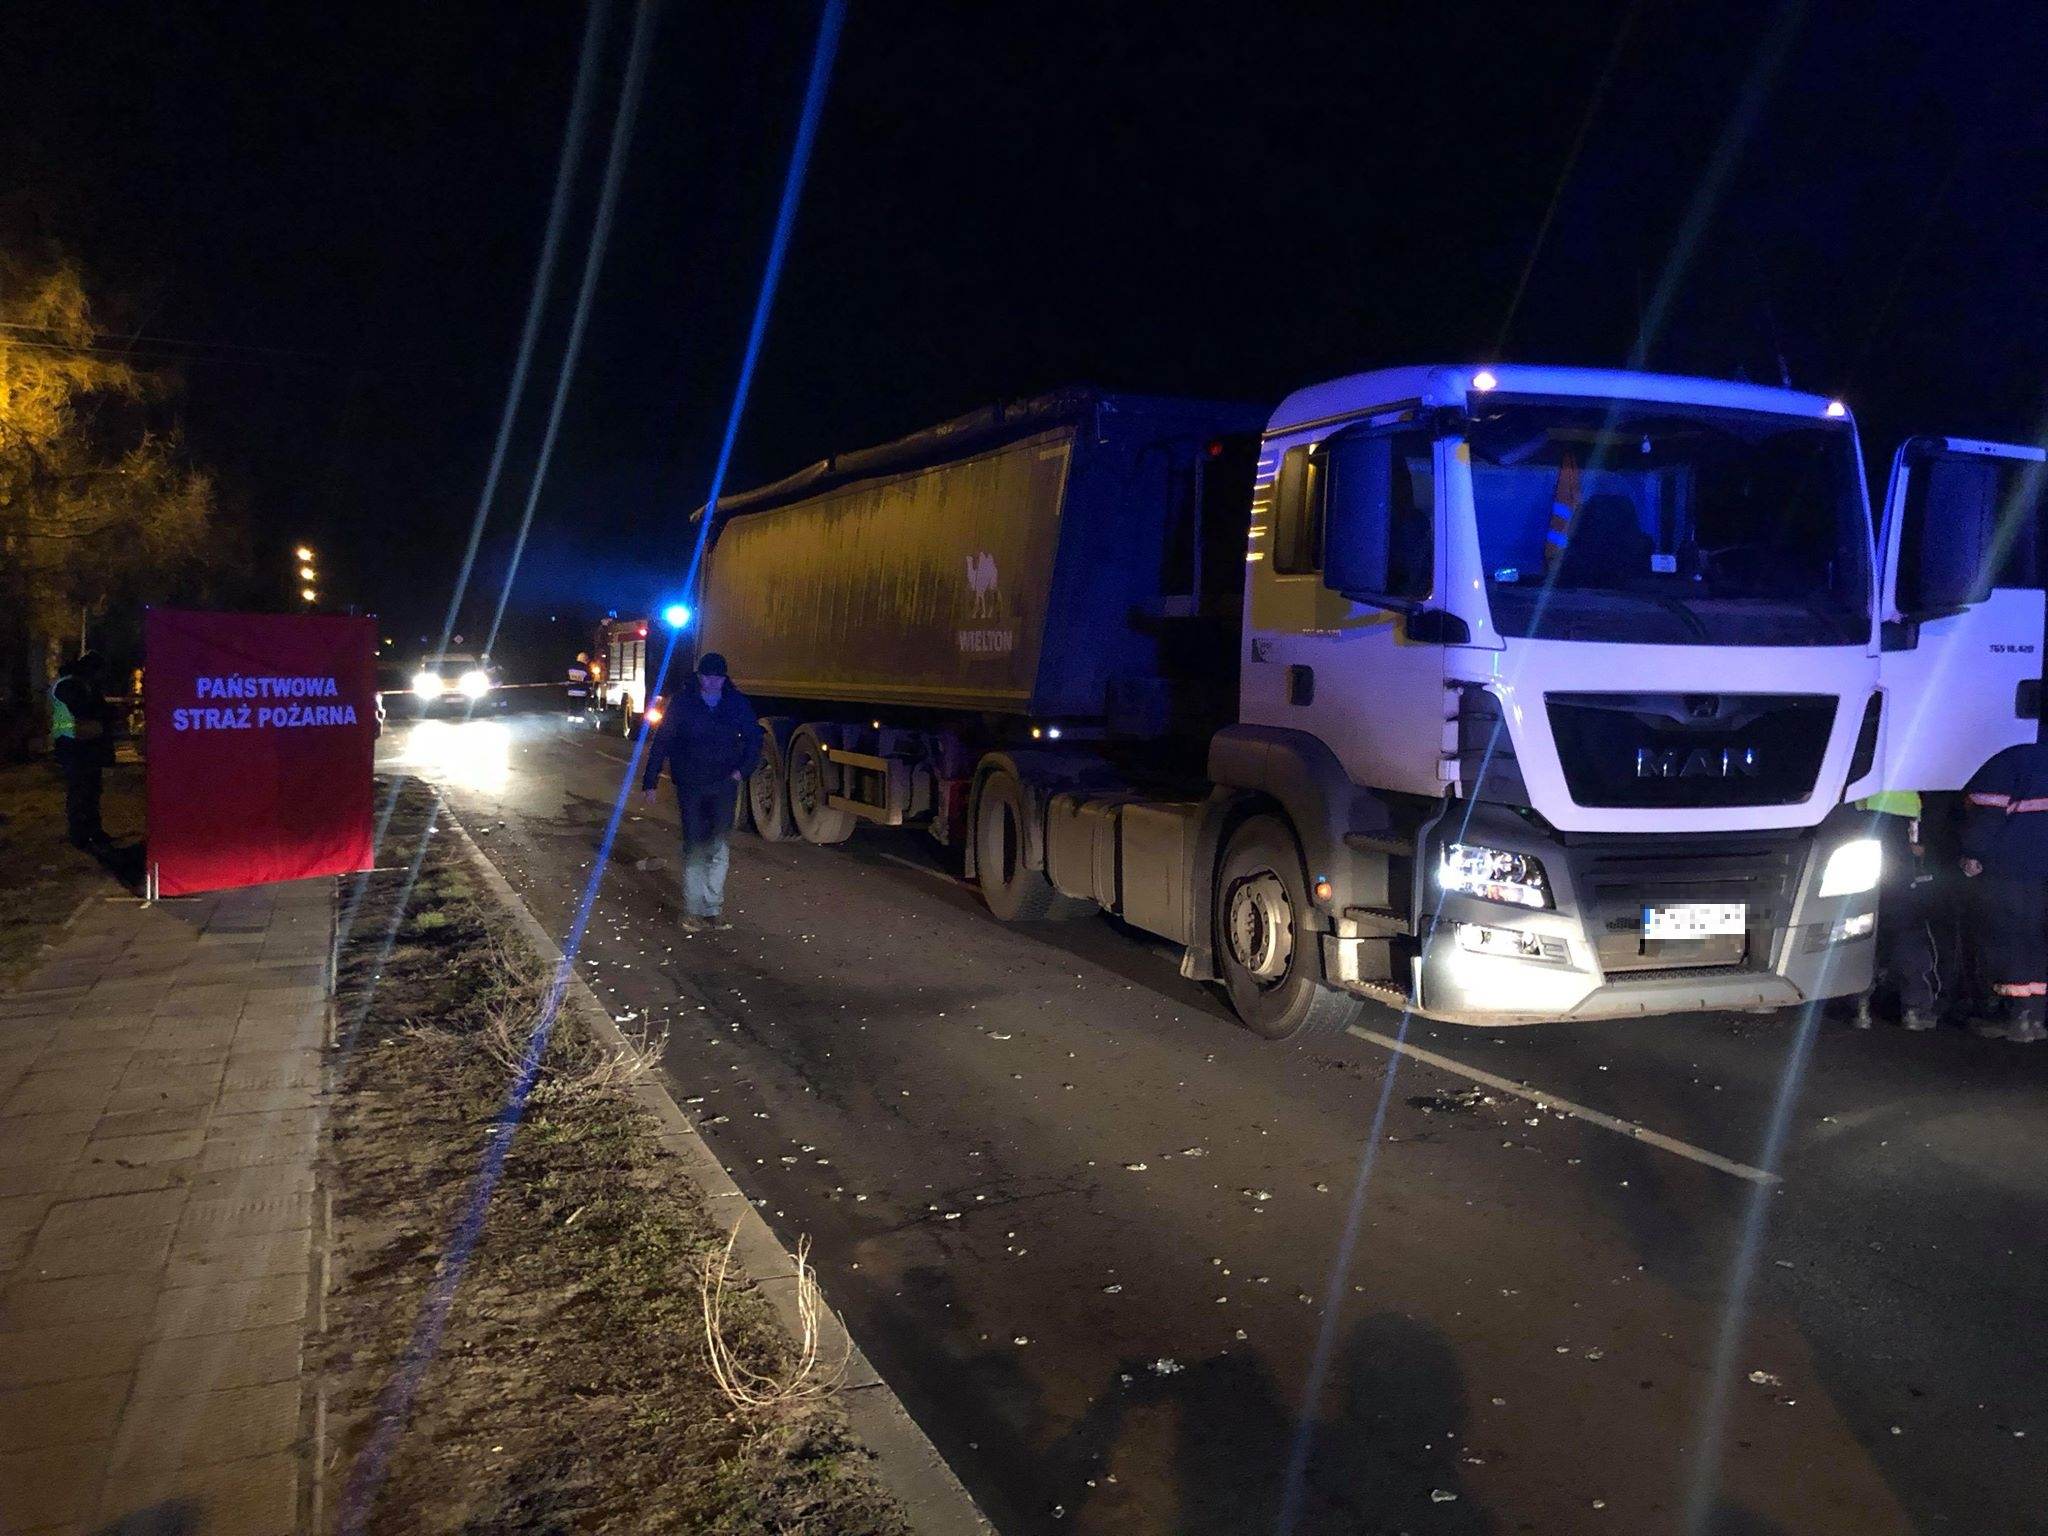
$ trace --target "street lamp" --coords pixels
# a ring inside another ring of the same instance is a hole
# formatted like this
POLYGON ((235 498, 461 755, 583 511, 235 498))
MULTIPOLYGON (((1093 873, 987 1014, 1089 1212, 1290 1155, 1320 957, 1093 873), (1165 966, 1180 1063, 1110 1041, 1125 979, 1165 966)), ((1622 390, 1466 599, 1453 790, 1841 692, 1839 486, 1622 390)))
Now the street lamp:
POLYGON ((297 577, 300 583, 299 595, 304 604, 311 605, 317 601, 318 574, 315 563, 315 551, 309 546, 301 544, 296 547, 293 553, 297 562, 297 577))

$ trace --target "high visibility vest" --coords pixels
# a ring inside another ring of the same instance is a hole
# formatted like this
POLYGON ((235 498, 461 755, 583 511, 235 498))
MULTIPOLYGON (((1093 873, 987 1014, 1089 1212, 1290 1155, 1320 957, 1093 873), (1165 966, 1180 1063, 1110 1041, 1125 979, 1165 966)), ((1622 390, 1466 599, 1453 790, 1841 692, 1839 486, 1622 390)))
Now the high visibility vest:
POLYGON ((50 691, 51 727, 51 741, 53 748, 57 741, 77 738, 78 732, 76 719, 68 705, 57 695, 57 688, 69 680, 68 676, 59 678, 50 691))
POLYGON ((1868 796, 1856 802, 1857 808, 1912 819, 1918 819, 1922 813, 1922 803, 1920 793, 1911 791, 1887 791, 1868 796))

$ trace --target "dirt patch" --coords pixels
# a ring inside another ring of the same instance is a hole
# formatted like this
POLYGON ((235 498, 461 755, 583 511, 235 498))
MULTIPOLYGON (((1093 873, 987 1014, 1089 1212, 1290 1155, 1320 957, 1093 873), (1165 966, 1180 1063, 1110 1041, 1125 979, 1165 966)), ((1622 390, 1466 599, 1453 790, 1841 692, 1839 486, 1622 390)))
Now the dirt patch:
MULTIPOLYGON (((401 1421, 388 1412, 426 1301, 504 1118, 509 1075, 487 1044, 508 1012, 532 1008, 536 963, 478 885, 452 837, 432 836, 420 878, 407 890, 402 873, 373 877, 340 958, 339 1028, 345 1039, 323 1170, 334 1191, 336 1251, 325 1348, 329 1423, 324 1483, 330 1529, 362 1481, 379 1422, 400 1423, 365 1528, 377 1532, 512 1532, 901 1533, 908 1530, 831 1401, 741 1414, 722 1395, 710 1370, 699 1292, 700 1263, 726 1240, 644 1112, 620 1095, 585 1086, 598 1049, 566 1013, 548 1047, 439 1339, 416 1358, 417 1388, 401 1421)), ((761 1296, 744 1286, 725 1297, 726 1339, 751 1369, 778 1376, 793 1350, 761 1296)), ((409 783, 393 823, 386 861, 404 866, 426 829, 431 792, 409 783)))
MULTIPOLYGON (((71 846, 66 837, 63 782, 52 762, 0 764, 0 988, 29 971, 42 945, 86 897, 95 894, 118 895, 126 892, 119 854, 106 864, 71 846)), ((138 765, 116 765, 104 773, 103 823, 116 844, 139 845, 143 828, 143 777, 138 765)))

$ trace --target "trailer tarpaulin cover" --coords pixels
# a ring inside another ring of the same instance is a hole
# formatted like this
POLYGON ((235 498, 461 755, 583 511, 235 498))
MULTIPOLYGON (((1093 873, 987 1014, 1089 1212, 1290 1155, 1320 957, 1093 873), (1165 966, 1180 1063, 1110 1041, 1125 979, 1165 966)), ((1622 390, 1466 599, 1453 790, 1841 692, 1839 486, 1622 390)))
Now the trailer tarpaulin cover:
POLYGON ((163 896, 365 870, 372 865, 372 763, 376 730, 375 621, 352 617, 214 613, 152 609, 146 615, 147 855, 163 896))

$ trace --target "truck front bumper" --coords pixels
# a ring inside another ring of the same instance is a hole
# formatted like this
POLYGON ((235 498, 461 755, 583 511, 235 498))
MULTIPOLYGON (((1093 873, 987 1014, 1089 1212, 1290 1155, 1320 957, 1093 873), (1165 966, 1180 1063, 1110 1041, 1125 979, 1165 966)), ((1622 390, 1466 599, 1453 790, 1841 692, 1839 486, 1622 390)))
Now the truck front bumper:
MULTIPOLYGON (((1818 893, 1828 857, 1845 842, 1872 836, 1870 815, 1842 807, 1814 828, 1744 834, 1589 836, 1559 834, 1504 807, 1458 807, 1419 852, 1414 898, 1420 949, 1412 964, 1411 993, 1418 1012, 1452 1021, 1497 1024, 1622 1017, 1701 1010, 1774 1009, 1864 991, 1872 979, 1877 889, 1825 898, 1818 893), (1440 849, 1449 840, 1529 854, 1543 863, 1552 904, 1539 910, 1442 890, 1436 878, 1440 849), (1711 939, 1648 939, 1644 932, 1644 908, 1694 902, 1744 905, 1745 931, 1711 939)), ((1333 981, 1345 982, 1342 936, 1325 962, 1333 981)))

